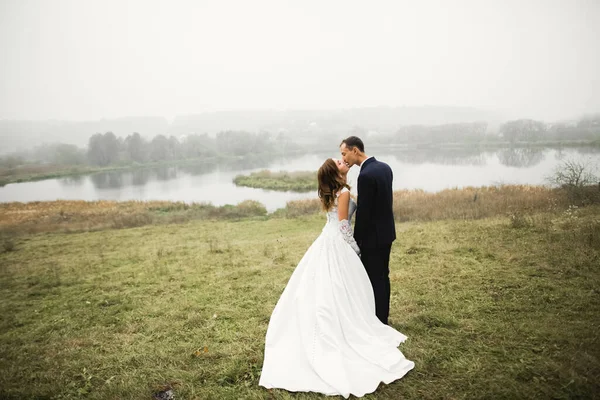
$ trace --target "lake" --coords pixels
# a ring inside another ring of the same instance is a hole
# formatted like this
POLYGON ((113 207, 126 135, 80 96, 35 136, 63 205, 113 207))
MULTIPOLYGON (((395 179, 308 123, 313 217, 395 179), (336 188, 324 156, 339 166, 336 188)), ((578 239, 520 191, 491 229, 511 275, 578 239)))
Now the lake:
MULTIPOLYGON (((244 162, 213 164, 158 167, 123 171, 104 172, 88 175, 6 185, 0 188, 0 202, 25 202, 63 199, 74 200, 164 200, 190 202, 209 202, 215 205, 236 204, 246 199, 256 200, 264 204, 269 211, 284 207, 287 201, 316 197, 316 192, 305 193, 281 192, 235 186, 232 181, 235 176, 265 169, 276 171, 295 171, 316 170, 327 157, 340 157, 336 150, 328 153, 318 152, 290 158, 281 158, 247 166, 244 162)), ((370 154, 390 165, 394 173, 394 189, 421 189, 431 193, 448 188, 505 184, 545 184, 547 178, 563 160, 571 159, 583 161, 596 166, 600 165, 600 148, 525 148, 485 150, 463 148, 457 149, 381 149, 370 154)), ((349 173, 349 183, 355 184, 358 170, 355 166, 349 173)))

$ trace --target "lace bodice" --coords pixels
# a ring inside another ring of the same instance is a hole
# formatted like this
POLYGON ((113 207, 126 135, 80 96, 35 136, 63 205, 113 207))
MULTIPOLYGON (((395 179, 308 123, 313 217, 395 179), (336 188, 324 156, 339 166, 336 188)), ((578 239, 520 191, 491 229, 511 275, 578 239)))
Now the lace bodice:
MULTIPOLYGON (((335 206, 329 211, 327 213, 327 222, 336 222, 339 220, 338 215, 338 208, 337 204, 338 202, 336 197, 335 206)), ((357 208, 357 204, 352 197, 350 197, 348 213, 348 220, 351 225, 352 223, 352 218, 357 208)), ((348 191, 345 187, 340 193, 348 191)))
MULTIPOLYGON (((351 219, 356 210, 357 206, 356 202, 350 197, 348 209, 348 219, 340 221, 338 214, 338 199, 337 197, 334 205, 331 210, 327 212, 327 222, 322 232, 334 232, 337 234, 341 233, 343 238, 352 248, 357 254, 360 254, 360 250, 353 236, 353 233, 351 225, 351 219)), ((348 189, 344 188, 340 192, 340 194, 348 191, 348 189)))

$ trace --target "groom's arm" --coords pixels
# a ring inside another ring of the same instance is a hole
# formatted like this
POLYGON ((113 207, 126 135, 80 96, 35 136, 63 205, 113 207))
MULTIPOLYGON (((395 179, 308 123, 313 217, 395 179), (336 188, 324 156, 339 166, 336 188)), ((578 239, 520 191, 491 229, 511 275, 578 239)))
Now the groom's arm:
POLYGON ((375 182, 373 178, 365 174, 359 176, 357 184, 358 188, 358 200, 354 233, 355 238, 360 247, 361 246, 364 235, 371 216, 371 212, 375 190, 375 182))

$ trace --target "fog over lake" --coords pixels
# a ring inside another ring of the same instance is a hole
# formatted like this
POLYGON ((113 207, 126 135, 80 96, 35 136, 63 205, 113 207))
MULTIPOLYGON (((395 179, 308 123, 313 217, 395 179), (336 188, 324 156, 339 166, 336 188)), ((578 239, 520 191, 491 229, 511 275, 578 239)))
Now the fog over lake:
POLYGON ((488 151, 471 150, 475 143, 600 144, 600 51, 600 1, 596 0, 379 1, 370 3, 344 0, 287 2, 276 0, 202 2, 193 0, 161 1, 135 0, 84 1, 0 0, 0 48, 4 60, 0 65, 0 183, 28 180, 74 168, 110 168, 114 166, 171 163, 177 160, 254 156, 267 144, 264 154, 287 153, 287 144, 332 151, 249 165, 206 164, 127 170, 1 186, 0 202, 66 199, 163 200, 236 204, 248 198, 262 202, 272 211, 290 200, 314 197, 316 193, 285 193, 237 187, 231 181, 237 175, 259 170, 316 170, 327 156, 338 156, 336 143, 352 134, 364 139, 369 153, 390 164, 395 174, 394 189, 441 190, 445 188, 513 183, 541 184, 564 156, 599 158, 595 151, 520 148, 488 151), (463 150, 370 150, 375 138, 387 137, 377 144, 462 144, 463 150), (272 137, 255 148, 249 134, 272 137))
MULTIPOLYGON (((302 193, 273 191, 235 186, 232 181, 235 176, 265 169, 276 171, 299 171, 316 170, 327 157, 339 157, 335 150, 328 153, 321 152, 290 158, 281 158, 257 167, 231 163, 176 166, 96 173, 96 174, 6 185, 0 189, 0 202, 16 201, 25 202, 62 199, 79 200, 164 200, 190 202, 209 202, 215 205, 236 204, 244 200, 256 200, 264 204, 269 211, 284 207, 287 201, 316 197, 316 192, 302 193)), ((447 188, 507 184, 546 184, 546 179, 562 160, 573 159, 600 166, 600 149, 588 148, 574 149, 526 148, 485 151, 462 149, 419 149, 396 151, 382 150, 369 153, 392 166, 394 173, 394 189, 420 189, 430 192, 436 192, 447 188)), ((355 166, 349 173, 349 184, 355 185, 358 170, 355 166)))

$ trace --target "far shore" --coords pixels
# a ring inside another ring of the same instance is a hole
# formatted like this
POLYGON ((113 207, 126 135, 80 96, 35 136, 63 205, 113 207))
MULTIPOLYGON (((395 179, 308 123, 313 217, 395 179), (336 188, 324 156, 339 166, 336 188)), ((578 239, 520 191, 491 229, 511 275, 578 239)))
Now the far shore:
MULTIPOLYGON (((97 173, 116 171, 124 171, 165 166, 202 165, 202 164, 259 159, 266 159, 292 155, 297 156, 307 152, 307 148, 284 154, 252 154, 245 156, 221 155, 208 158, 202 158, 158 161, 154 162, 120 164, 101 167, 85 165, 28 164, 15 167, 0 169, 0 187, 13 183, 19 183, 74 176, 89 175, 97 173)), ((565 147, 600 147, 600 140, 592 140, 521 142, 514 143, 502 141, 487 141, 468 143, 432 143, 428 142, 404 144, 384 143, 378 143, 375 136, 374 141, 368 148, 375 151, 386 150, 437 149, 478 149, 483 151, 487 149, 544 147, 560 148, 565 147)))
POLYGON ((255 155, 243 156, 222 155, 206 158, 200 158, 177 160, 170 160, 142 163, 136 163, 117 165, 111 165, 104 167, 97 167, 85 165, 56 165, 30 164, 18 167, 14 169, 13 173, 8 172, 0 176, 0 187, 12 183, 19 183, 72 176, 89 175, 99 173, 117 171, 126 171, 139 169, 169 166, 202 165, 213 163, 218 163, 248 160, 264 157, 278 157, 278 155, 264 154, 253 154, 255 155))

